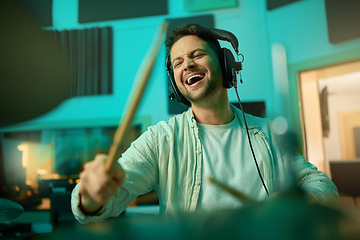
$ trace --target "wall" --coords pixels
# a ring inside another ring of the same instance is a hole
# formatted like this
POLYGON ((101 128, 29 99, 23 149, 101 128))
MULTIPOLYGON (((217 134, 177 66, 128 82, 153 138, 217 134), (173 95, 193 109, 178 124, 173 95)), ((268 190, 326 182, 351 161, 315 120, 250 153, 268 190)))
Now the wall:
MULTIPOLYGON (((142 60, 151 44, 155 31, 165 18, 174 18, 213 13, 215 17, 216 26, 233 32, 238 36, 240 43, 240 48, 246 59, 244 65, 243 78, 245 83, 239 87, 242 99, 251 100, 268 101, 269 95, 266 86, 255 91, 251 90, 260 85, 269 85, 270 79, 267 69, 261 66, 269 66, 266 56, 266 43, 264 13, 265 1, 239 1, 239 8, 233 8, 192 14, 184 11, 183 1, 169 0, 169 15, 163 16, 149 17, 83 24, 79 24, 77 18, 78 7, 77 1, 65 0, 53 0, 53 28, 60 30, 107 26, 112 26, 114 30, 114 94, 110 96, 84 97, 78 97, 67 100, 50 112, 36 119, 30 121, 26 124, 56 123, 60 127, 61 123, 91 119, 100 121, 111 118, 120 118, 131 90, 132 85, 142 60)), ((167 80, 164 65, 165 51, 163 47, 157 61, 150 82, 138 111, 138 116, 151 116, 151 125, 161 120, 166 120, 170 117, 167 108, 167 80)), ((230 90, 230 101, 236 101, 234 91, 230 90)))
MULTIPOLYGON (((287 54, 288 71, 291 96, 286 99, 291 102, 292 120, 300 136, 300 120, 298 108, 298 99, 297 76, 298 72, 345 62, 356 58, 360 59, 360 39, 356 39, 336 44, 330 44, 328 37, 327 22, 325 4, 325 0, 302 0, 273 10, 266 13, 267 28, 268 34, 268 49, 275 43, 279 43, 283 45, 287 54)), ((274 105, 274 112, 281 112, 280 105, 274 105)), ((277 97, 273 95, 270 99, 274 99, 277 97)), ((345 13, 338 13, 340 15, 345 13)))
MULTIPOLYGON (((324 1, 316 0, 301 1, 286 5, 271 11, 266 11, 266 0, 239 0, 238 8, 223 9, 196 13, 189 13, 184 10, 183 1, 169 0, 169 14, 165 16, 148 17, 133 19, 118 20, 86 24, 79 24, 77 18, 78 7, 77 1, 69 0, 53 0, 53 25, 57 30, 84 28, 96 26, 112 26, 114 30, 114 92, 113 96, 87 97, 79 97, 67 100, 51 112, 29 122, 30 123, 42 123, 55 122, 59 123, 91 119, 100 121, 110 118, 120 118, 130 93, 133 82, 141 62, 150 46, 157 28, 164 19, 183 17, 212 13, 215 17, 216 27, 231 31, 238 37, 240 44, 240 50, 245 56, 242 75, 245 84, 239 85, 240 98, 244 101, 265 101, 268 115, 279 110, 276 106, 272 76, 271 48, 272 44, 279 42, 286 48, 288 64, 290 65, 326 56, 360 48, 360 39, 332 46, 328 41, 324 1)), ((162 49, 156 64, 147 90, 138 111, 138 116, 151 116, 151 124, 170 118, 167 112, 167 82, 164 64, 164 49, 162 49)), ((236 101, 234 90, 229 89, 230 101, 236 101)), ((291 96, 297 100, 297 94, 291 96)))

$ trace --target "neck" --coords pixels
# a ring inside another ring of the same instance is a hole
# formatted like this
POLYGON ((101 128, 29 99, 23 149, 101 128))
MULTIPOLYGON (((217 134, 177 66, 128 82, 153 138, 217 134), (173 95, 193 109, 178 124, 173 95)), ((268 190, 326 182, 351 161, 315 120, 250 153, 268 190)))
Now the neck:
POLYGON ((231 109, 228 100, 227 96, 226 98, 221 101, 212 102, 206 105, 202 105, 192 104, 192 110, 196 120, 199 123, 209 125, 221 125, 226 124, 232 121, 234 117, 234 114, 231 109))

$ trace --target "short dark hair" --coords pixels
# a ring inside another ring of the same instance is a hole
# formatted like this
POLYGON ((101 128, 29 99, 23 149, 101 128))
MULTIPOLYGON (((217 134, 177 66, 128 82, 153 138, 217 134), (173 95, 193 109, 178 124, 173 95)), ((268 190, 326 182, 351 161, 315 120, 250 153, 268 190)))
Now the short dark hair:
POLYGON ((192 35, 194 35, 202 39, 210 44, 211 47, 217 54, 221 48, 219 43, 217 39, 214 35, 209 28, 202 26, 198 24, 185 24, 176 28, 171 31, 171 34, 168 35, 165 41, 165 44, 168 55, 169 54, 173 45, 181 38, 185 36, 192 35))

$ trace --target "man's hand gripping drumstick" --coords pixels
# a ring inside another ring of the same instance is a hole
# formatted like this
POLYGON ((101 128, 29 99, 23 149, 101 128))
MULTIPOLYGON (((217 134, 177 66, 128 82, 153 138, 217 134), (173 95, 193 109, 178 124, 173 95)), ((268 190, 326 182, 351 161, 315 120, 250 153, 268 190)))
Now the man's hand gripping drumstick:
POLYGON ((89 162, 84 165, 84 170, 80 175, 81 182, 79 190, 80 198, 80 207, 82 211, 88 214, 95 214, 103 205, 107 203, 117 190, 124 182, 126 173, 117 162, 119 155, 119 149, 123 149, 124 140, 129 134, 130 128, 136 112, 149 79, 157 56, 161 48, 164 37, 168 27, 168 23, 164 23, 157 34, 155 39, 139 69, 144 71, 138 75, 133 88, 135 92, 132 99, 129 99, 123 115, 125 116, 123 121, 121 121, 115 133, 113 142, 110 148, 108 156, 104 154, 98 154, 93 161, 89 162))

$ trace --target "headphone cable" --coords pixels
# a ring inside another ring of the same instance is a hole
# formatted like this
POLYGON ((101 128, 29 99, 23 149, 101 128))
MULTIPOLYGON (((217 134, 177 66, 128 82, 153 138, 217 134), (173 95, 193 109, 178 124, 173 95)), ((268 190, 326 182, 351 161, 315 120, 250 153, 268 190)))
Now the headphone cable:
POLYGON ((244 120, 246 130, 247 134, 248 140, 252 154, 257 170, 262 183, 266 192, 267 196, 270 196, 267 188, 260 171, 256 158, 251 141, 248 127, 245 115, 240 99, 237 88, 237 84, 235 84, 234 87, 236 94, 236 95, 238 99, 239 105, 241 109, 244 120))

